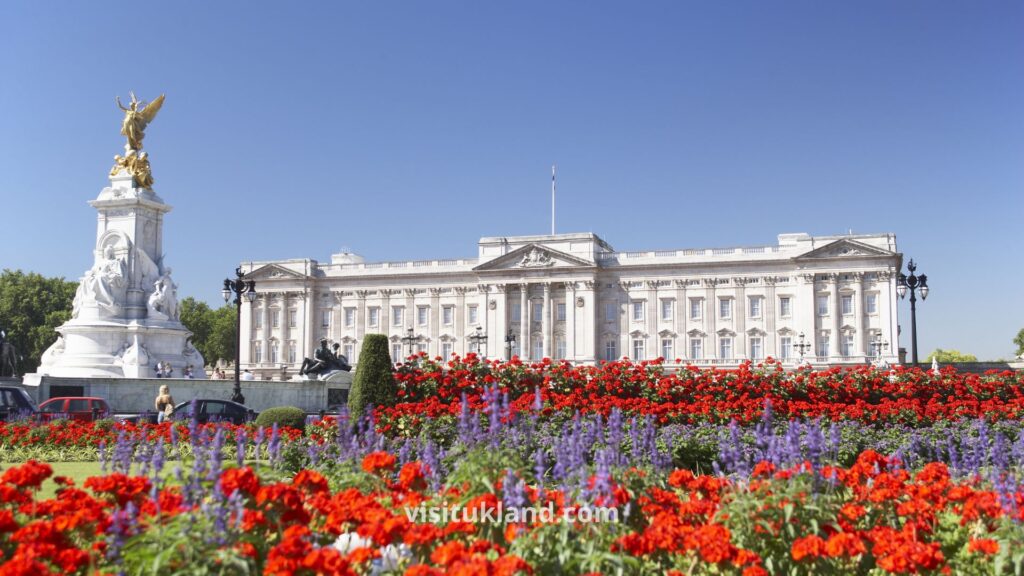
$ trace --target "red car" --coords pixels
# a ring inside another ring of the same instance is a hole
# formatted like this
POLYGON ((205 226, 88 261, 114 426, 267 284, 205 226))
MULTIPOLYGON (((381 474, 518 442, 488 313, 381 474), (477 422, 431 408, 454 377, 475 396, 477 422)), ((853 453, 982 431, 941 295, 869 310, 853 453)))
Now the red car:
POLYGON ((109 417, 112 413, 109 406, 104 399, 93 397, 58 397, 43 402, 39 407, 40 418, 44 421, 62 418, 84 421, 92 421, 109 417))

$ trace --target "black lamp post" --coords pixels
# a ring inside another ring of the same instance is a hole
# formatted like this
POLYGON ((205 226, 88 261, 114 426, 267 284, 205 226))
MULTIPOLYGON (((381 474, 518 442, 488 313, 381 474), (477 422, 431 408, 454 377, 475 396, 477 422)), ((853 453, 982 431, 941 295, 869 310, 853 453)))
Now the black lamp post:
POLYGON ((467 338, 474 343, 476 347, 477 354, 482 360, 484 357, 483 350, 483 346, 486 342, 488 338, 486 334, 483 334, 481 326, 476 326, 476 332, 467 338))
POLYGON ((812 344, 806 342, 804 333, 801 332, 798 337, 800 341, 793 346, 799 355, 800 359, 800 364, 803 365, 804 363, 804 356, 806 352, 810 351, 812 344))
POLYGON ((418 338, 416 336, 412 327, 407 328, 407 335, 400 340, 409 347, 408 357, 413 355, 413 345, 417 342, 418 338))
POLYGON ((236 343, 236 353, 234 387, 231 400, 243 405, 245 400, 241 392, 240 381, 240 352, 242 335, 240 327, 242 300, 243 294, 250 303, 256 299, 255 281, 251 280, 245 280, 240 266, 236 270, 236 280, 225 279, 222 292, 225 302, 230 302, 232 294, 237 308, 236 323, 237 338, 236 343))
POLYGON ((927 283, 927 276, 923 274, 918 277, 915 273, 917 267, 912 259, 908 263, 909 276, 904 275, 901 271, 898 277, 897 288, 897 293, 902 300, 909 290, 910 294, 912 331, 912 361, 914 365, 918 365, 917 337, 916 326, 916 292, 920 291, 922 301, 926 299, 929 291, 927 283))
POLYGON ((511 360, 512 352, 512 348, 516 341, 516 336, 510 329, 505 337, 506 358, 507 362, 511 360))

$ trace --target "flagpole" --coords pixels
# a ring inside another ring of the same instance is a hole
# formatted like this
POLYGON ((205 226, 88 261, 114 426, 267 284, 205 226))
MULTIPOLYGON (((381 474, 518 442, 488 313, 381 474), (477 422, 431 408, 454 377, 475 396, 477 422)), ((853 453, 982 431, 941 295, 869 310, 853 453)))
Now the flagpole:
POLYGON ((556 185, 555 180, 556 168, 554 164, 552 166, 551 198, 551 235, 554 236, 555 234, 555 207, 556 185))

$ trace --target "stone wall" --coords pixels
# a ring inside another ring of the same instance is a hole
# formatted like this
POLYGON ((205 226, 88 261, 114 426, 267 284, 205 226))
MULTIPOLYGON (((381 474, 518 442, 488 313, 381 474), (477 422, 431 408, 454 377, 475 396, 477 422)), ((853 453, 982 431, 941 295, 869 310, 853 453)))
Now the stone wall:
MULTIPOLYGON (((160 386, 167 384, 176 403, 193 399, 230 399, 233 388, 233 380, 164 379, 88 378, 56 377, 31 374, 24 378, 23 387, 39 402, 60 395, 52 392, 55 388, 80 387, 82 395, 105 398, 116 413, 139 413, 154 409, 154 401, 160 386)), ((277 406, 295 406, 312 414, 328 408, 328 388, 347 390, 352 382, 349 378, 342 382, 300 381, 241 381, 241 389, 246 401, 246 406, 258 412, 277 406)))

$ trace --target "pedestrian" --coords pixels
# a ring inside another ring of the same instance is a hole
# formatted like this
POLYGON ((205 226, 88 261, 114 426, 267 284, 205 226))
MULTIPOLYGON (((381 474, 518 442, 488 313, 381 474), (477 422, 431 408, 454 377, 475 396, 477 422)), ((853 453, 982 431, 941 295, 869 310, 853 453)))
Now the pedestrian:
POLYGON ((254 375, 247 369, 245 370, 244 370, 240 378, 241 380, 245 380, 250 381, 255 379, 254 375))
POLYGON ((192 365, 189 365, 185 368, 183 377, 187 379, 193 379, 193 369, 192 365))
POLYGON ((162 365, 159 361, 154 366, 153 371, 154 369, 155 377, 158 378, 163 378, 162 365))
POLYGON ((159 389, 159 393, 155 400, 155 406, 157 413, 157 420, 158 424, 164 422, 170 415, 174 408, 174 402, 173 398, 170 394, 168 385, 162 385, 159 389))

